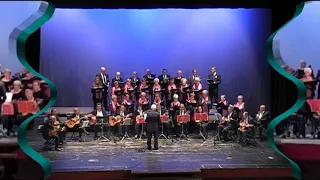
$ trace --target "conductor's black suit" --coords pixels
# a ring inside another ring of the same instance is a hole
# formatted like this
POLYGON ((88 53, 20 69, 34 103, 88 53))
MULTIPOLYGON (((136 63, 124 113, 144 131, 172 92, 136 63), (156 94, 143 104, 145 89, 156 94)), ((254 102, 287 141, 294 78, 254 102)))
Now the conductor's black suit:
POLYGON ((151 143, 152 135, 154 138, 154 149, 157 150, 158 148, 158 134, 159 126, 161 122, 160 115, 161 114, 156 111, 152 110, 150 110, 146 112, 146 121, 147 125, 146 129, 147 133, 147 144, 148 150, 151 150, 151 143))

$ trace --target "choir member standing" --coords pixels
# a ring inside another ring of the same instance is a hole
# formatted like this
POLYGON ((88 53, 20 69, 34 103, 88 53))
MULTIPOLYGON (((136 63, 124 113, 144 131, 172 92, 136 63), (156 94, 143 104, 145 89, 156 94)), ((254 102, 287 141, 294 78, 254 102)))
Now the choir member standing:
POLYGON ((151 99, 153 96, 153 87, 154 81, 156 77, 156 76, 154 73, 153 75, 150 69, 147 69, 146 71, 146 75, 143 76, 144 79, 146 79, 149 90, 150 96, 151 99))
POLYGON ((139 89, 141 82, 139 77, 137 77, 137 72, 133 72, 133 76, 129 79, 131 79, 132 86, 134 87, 135 91, 134 90, 135 101, 138 101, 139 97, 139 89))
MULTIPOLYGON (((0 80, 0 107, 2 107, 2 105, 6 100, 6 91, 4 83, 0 80)), ((0 108, 0 116, 1 114, 1 109, 3 108, 0 108)))
POLYGON ((47 104, 49 102, 49 98, 46 92, 42 90, 40 86, 39 81, 34 81, 33 84, 33 95, 37 102, 40 109, 44 108, 47 104))
POLYGON ((192 70, 192 74, 189 78, 188 81, 189 85, 191 85, 192 86, 195 82, 196 78, 199 79, 200 79, 200 76, 198 76, 197 71, 198 70, 194 69, 192 70))
POLYGON ((318 84, 317 98, 318 99, 320 99, 320 70, 318 70, 316 78, 316 80, 318 84))
POLYGON ((122 80, 120 72, 116 72, 116 76, 112 79, 111 85, 114 86, 115 82, 118 82, 121 88, 121 86, 122 82, 123 84, 123 78, 122 80))
MULTIPOLYGON (((169 101, 167 99, 168 92, 166 91, 168 87, 170 80, 170 75, 167 75, 167 70, 165 69, 162 70, 162 75, 158 76, 158 78, 160 82, 161 87, 165 90, 163 94, 162 95, 162 99, 166 98, 165 99, 165 102, 169 101)), ((169 104, 165 104, 168 106, 169 106, 169 104)))
POLYGON ((181 84, 181 80, 184 78, 182 74, 182 70, 178 70, 177 72, 177 76, 175 78, 175 83, 178 89, 179 87, 180 89, 181 84))
POLYGON ((211 70, 211 72, 208 76, 208 80, 211 80, 209 84, 208 83, 209 87, 209 94, 211 101, 212 102, 217 103, 219 101, 218 96, 219 90, 218 92, 219 88, 219 84, 221 83, 221 75, 217 73, 216 68, 217 67, 212 67, 211 70))
POLYGON ((91 88, 92 98, 94 109, 96 109, 96 104, 98 103, 103 104, 104 100, 104 92, 105 88, 103 86, 102 82, 99 77, 96 77, 93 83, 91 88))
POLYGON ((104 99, 103 104, 105 109, 109 108, 108 107, 108 91, 110 83, 108 74, 106 73, 106 69, 105 67, 101 67, 100 71, 101 72, 97 74, 96 77, 99 77, 100 80, 102 85, 103 85, 104 91, 104 95, 103 93, 104 99))

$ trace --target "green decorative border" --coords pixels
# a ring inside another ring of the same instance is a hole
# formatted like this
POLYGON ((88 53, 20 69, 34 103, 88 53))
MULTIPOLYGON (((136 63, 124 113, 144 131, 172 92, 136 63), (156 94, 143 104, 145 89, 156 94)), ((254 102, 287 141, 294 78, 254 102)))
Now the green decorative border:
POLYGON ((298 98, 295 104, 289 109, 279 116, 272 120, 268 127, 267 132, 268 141, 271 147, 279 154, 286 158, 291 164, 293 169, 292 172, 292 176, 297 179, 301 179, 301 171, 298 165, 287 157, 282 153, 280 152, 275 143, 274 138, 274 131, 276 126, 283 120, 295 112, 302 107, 306 100, 306 88, 304 84, 299 80, 287 72, 280 66, 278 61, 274 54, 273 48, 274 48, 273 44, 274 42, 273 40, 277 33, 283 28, 300 15, 304 8, 304 3, 300 4, 296 6, 296 11, 292 19, 290 20, 279 29, 270 36, 267 41, 267 56, 269 64, 273 67, 273 69, 291 81, 294 82, 298 90, 298 98))
POLYGON ((36 114, 30 117, 23 122, 20 126, 18 132, 18 142, 20 147, 23 151, 26 154, 34 160, 41 165, 44 171, 44 179, 47 179, 51 174, 51 166, 47 159, 42 156, 34 150, 28 143, 26 136, 26 130, 27 126, 34 118, 48 110, 52 106, 53 106, 56 100, 57 92, 56 85, 48 79, 44 77, 35 71, 28 63, 25 56, 25 45, 27 38, 49 20, 52 16, 54 12, 54 7, 51 3, 45 2, 41 2, 40 6, 36 13, 30 16, 31 17, 21 24, 21 27, 14 28, 13 32, 19 33, 16 38, 16 50, 17 56, 20 62, 32 73, 43 80, 49 85, 51 90, 50 95, 50 100, 48 104, 36 114), (30 23, 27 25, 24 23, 30 23))

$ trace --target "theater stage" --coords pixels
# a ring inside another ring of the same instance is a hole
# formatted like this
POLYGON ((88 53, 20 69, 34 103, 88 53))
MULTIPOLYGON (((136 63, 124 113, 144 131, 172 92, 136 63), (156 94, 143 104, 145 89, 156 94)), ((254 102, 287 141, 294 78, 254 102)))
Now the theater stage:
POLYGON ((200 169, 273 169, 282 170, 286 177, 290 177, 291 165, 283 158, 275 153, 273 149, 269 147, 266 142, 253 146, 244 147, 235 143, 222 143, 218 142, 215 146, 210 139, 205 142, 200 139, 194 139, 191 134, 189 140, 182 140, 178 141, 174 140, 160 140, 160 149, 157 151, 148 151, 146 148, 146 140, 126 140, 117 143, 109 142, 93 141, 92 136, 88 137, 87 142, 78 142, 70 139, 72 133, 68 133, 67 138, 67 144, 63 146, 62 151, 43 151, 41 148, 44 142, 41 137, 41 134, 38 134, 36 140, 30 142, 30 145, 48 159, 52 166, 52 172, 74 172, 103 171, 126 170, 131 170, 133 174, 154 174, 177 173, 200 174, 200 169))
MULTIPOLYGON (((247 178, 260 177, 291 178, 291 165, 283 157, 278 155, 266 142, 258 143, 257 145, 244 147, 236 143, 232 142, 224 143, 218 142, 214 145, 212 139, 213 135, 209 133, 209 138, 205 143, 203 140, 194 138, 195 134, 191 134, 188 141, 184 140, 160 140, 159 144, 160 146, 158 151, 148 151, 146 148, 146 140, 133 140, 127 139, 119 143, 94 141, 92 132, 87 138, 87 142, 79 142, 70 138, 72 133, 67 134, 66 143, 60 152, 54 151, 43 151, 41 148, 44 142, 39 131, 35 133, 28 132, 28 138, 31 146, 49 160, 52 166, 53 177, 66 177, 64 176, 53 176, 60 174, 70 174, 69 178, 74 177, 81 178, 81 173, 87 173, 95 171, 108 173, 113 171, 124 170, 131 171, 134 176, 151 178, 155 176, 159 177, 165 174, 173 174, 181 176, 196 177, 201 177, 205 179, 202 171, 209 170, 211 171, 204 173, 209 179, 213 178, 240 177, 247 178), (233 172, 240 171, 237 173, 233 172)), ((66 107, 62 108, 56 108, 59 114, 63 115, 72 113, 73 107, 66 107)), ((91 107, 81 107, 80 111, 86 114, 93 110, 91 107)), ((35 119, 35 125, 39 124, 43 121, 43 117, 35 119)), ((170 175, 163 178, 168 179, 170 175)))

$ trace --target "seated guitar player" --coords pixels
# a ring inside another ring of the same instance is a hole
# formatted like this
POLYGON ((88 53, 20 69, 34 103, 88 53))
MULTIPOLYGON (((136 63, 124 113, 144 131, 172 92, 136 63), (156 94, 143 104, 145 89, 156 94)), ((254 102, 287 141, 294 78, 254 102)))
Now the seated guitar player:
MULTIPOLYGON (((245 112, 244 111, 243 116, 239 124, 240 128, 239 126, 237 133, 238 133, 238 142, 242 141, 245 141, 245 138, 242 137, 245 137, 247 134, 252 133, 253 133, 254 122, 252 118, 248 113, 249 112, 245 112)), ((242 142, 244 143, 246 142, 242 142)))
POLYGON ((80 115, 80 110, 78 108, 74 108, 73 113, 70 117, 70 119, 66 121, 67 125, 67 128, 70 130, 74 130, 78 131, 79 135, 79 141, 81 142, 83 141, 82 138, 83 129, 80 128, 83 120, 86 119, 87 119, 87 117, 81 114, 80 115), (69 123, 70 121, 70 125, 68 125, 69 123))
MULTIPOLYGON (((207 140, 208 136, 208 130, 207 132, 208 121, 196 121, 196 124, 198 128, 198 132, 202 131, 203 135, 207 140)), ((196 113, 204 113, 208 114, 208 112, 204 112, 202 106, 199 106, 197 109, 196 113)))
MULTIPOLYGON (((160 115, 161 116, 169 116, 168 110, 167 112, 163 107, 162 109, 162 107, 159 103, 156 108, 156 110, 160 115)), ((168 123, 161 123, 161 126, 163 126, 163 131, 165 132, 163 132, 166 137, 168 137, 168 136, 170 129, 170 124, 168 123)))
POLYGON ((93 121, 96 123, 93 123, 94 135, 94 139, 97 140, 98 138, 98 132, 99 132, 101 127, 103 128, 104 126, 106 129, 106 131, 103 131, 109 133, 109 125, 107 119, 103 119, 103 122, 102 127, 101 124, 101 119, 98 118, 106 118, 107 116, 107 112, 102 108, 102 104, 101 103, 97 103, 96 105, 96 109, 91 112, 89 116, 91 117, 91 121, 93 121))
MULTIPOLYGON (((182 125, 184 126, 183 129, 184 127, 184 131, 183 133, 187 136, 188 136, 189 128, 189 122, 184 124, 182 124, 178 122, 177 121, 178 126, 178 130, 179 136, 182 132, 182 125)), ((190 111, 186 111, 188 110, 186 109, 184 104, 180 104, 179 109, 176 115, 177 116, 176 119, 178 119, 178 115, 186 115, 190 114, 190 111)))
POLYGON ((269 111, 266 111, 266 109, 265 105, 260 105, 260 109, 256 115, 256 118, 257 128, 259 132, 259 136, 260 140, 263 140, 262 134, 263 130, 266 130, 268 125, 270 121, 270 115, 269 111))
POLYGON ((59 147, 60 139, 55 129, 55 127, 56 117, 54 116, 50 116, 50 117, 44 124, 42 128, 42 137, 46 140, 54 139, 55 145, 55 150, 60 151, 59 147))
MULTIPOLYGON (((62 145, 66 137, 66 128, 65 123, 62 123, 59 119, 57 112, 57 110, 56 109, 52 109, 50 112, 50 114, 48 114, 47 120, 50 120, 50 117, 55 117, 55 121, 59 124, 60 127, 57 133, 57 134, 59 137, 59 145, 62 145)), ((43 122, 46 123, 46 120, 43 122)))
MULTIPOLYGON (((128 113, 125 109, 125 106, 123 105, 121 105, 119 109, 117 109, 114 115, 114 116, 117 120, 118 117, 121 121, 117 123, 113 126, 114 130, 114 133, 116 130, 116 134, 119 138, 123 136, 123 131, 122 124, 125 118, 128 118, 129 114, 128 113)), ((111 127, 111 124, 110 125, 111 127)))
POLYGON ((228 108, 228 112, 227 115, 222 118, 222 120, 219 124, 218 129, 219 133, 219 137, 223 139, 220 140, 224 141, 228 141, 228 131, 233 130, 236 132, 238 125, 238 117, 239 117, 238 113, 234 110, 234 106, 230 105, 228 108))
POLYGON ((143 132, 145 132, 145 127, 147 127, 142 125, 142 124, 137 123, 137 122, 139 119, 144 117, 144 113, 143 108, 141 105, 139 105, 135 113, 134 114, 135 120, 136 120, 134 124, 135 128, 135 133, 134 131, 135 138, 139 138, 138 137, 141 133, 142 132, 142 128, 143 128, 143 132))

